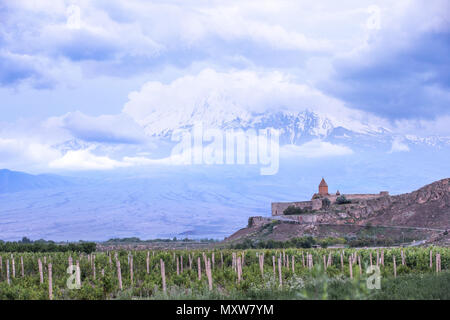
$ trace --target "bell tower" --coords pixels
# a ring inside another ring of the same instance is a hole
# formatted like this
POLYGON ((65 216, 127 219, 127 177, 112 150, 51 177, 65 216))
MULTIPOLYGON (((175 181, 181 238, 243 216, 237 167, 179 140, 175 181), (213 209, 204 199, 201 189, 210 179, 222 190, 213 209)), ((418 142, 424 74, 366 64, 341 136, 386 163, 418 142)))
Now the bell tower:
POLYGON ((323 177, 319 185, 319 195, 328 195, 328 186, 323 177))

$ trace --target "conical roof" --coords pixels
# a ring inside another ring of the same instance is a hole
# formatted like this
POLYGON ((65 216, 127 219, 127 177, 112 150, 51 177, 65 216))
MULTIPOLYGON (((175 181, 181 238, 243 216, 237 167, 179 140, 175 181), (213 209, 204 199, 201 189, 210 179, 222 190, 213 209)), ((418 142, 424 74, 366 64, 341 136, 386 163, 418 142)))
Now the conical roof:
POLYGON ((319 187, 328 187, 327 183, 325 181, 323 177, 319 185, 319 187))

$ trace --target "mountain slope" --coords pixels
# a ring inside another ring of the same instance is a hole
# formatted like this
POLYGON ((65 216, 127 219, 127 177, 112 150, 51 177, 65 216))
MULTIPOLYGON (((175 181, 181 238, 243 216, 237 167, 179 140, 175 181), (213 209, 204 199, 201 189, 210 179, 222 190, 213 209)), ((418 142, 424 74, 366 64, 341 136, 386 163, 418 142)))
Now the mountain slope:
POLYGON ((255 217, 249 218, 249 225, 228 237, 226 241, 241 241, 246 238, 255 239, 264 239, 285 240, 306 235, 343 237, 364 234, 367 225, 371 225, 372 231, 381 226, 382 237, 391 237, 398 238, 406 236, 415 239, 427 237, 443 230, 450 229, 450 178, 446 178, 427 185, 413 192, 392 196, 385 196, 373 199, 363 200, 354 200, 349 204, 340 205, 332 204, 329 208, 315 212, 316 223, 304 224, 294 223, 297 216, 284 216, 285 221, 274 221, 270 218, 255 217))
POLYGON ((45 174, 37 175, 33 175, 21 172, 13 171, 5 169, 0 169, 0 193, 8 193, 21 191, 25 190, 36 189, 41 189, 65 186, 72 184, 70 180, 56 175, 45 174))

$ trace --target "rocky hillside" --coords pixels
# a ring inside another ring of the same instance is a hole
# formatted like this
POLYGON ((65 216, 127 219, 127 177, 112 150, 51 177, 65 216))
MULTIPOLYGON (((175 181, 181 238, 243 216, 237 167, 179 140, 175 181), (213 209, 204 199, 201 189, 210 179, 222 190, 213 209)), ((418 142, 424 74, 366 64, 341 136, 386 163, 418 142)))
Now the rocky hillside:
POLYGON ((263 217, 250 217, 248 226, 229 237, 226 241, 234 241, 247 238, 260 239, 287 240, 293 237, 299 237, 305 235, 312 235, 321 237, 364 236, 378 236, 395 238, 406 237, 412 239, 424 239, 436 234, 440 234, 444 230, 450 229, 450 178, 446 178, 425 186, 416 191, 410 193, 392 196, 383 196, 375 199, 355 200, 348 204, 334 204, 327 208, 318 211, 313 215, 308 215, 310 219, 305 219, 304 215, 292 216, 284 216, 281 221, 263 217), (303 221, 316 221, 313 223, 300 223, 303 221), (367 226, 371 229, 369 233, 367 226))

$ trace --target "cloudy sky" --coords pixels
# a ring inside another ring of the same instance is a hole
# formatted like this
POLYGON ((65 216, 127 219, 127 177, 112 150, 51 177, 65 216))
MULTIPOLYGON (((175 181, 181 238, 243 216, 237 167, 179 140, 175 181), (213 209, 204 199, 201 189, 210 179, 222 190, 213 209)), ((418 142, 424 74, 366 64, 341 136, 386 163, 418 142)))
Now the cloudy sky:
POLYGON ((128 148, 135 154, 152 147, 152 141, 148 137, 157 124, 148 125, 145 120, 161 113, 179 114, 178 122, 193 103, 207 95, 226 96, 226 110, 239 103, 240 111, 261 112, 278 108, 314 108, 338 119, 346 114, 388 128, 395 132, 427 136, 433 135, 450 136, 450 4, 447 0, 423 1, 378 1, 374 0, 320 1, 226 1, 154 0, 150 1, 72 0, 2 0, 0 4, 0 167, 40 169, 63 168, 82 163, 81 169, 116 168, 124 165, 111 157, 120 145, 123 156, 128 148), (68 155, 53 146, 72 140, 103 143, 109 154, 93 155, 88 146, 68 155))

